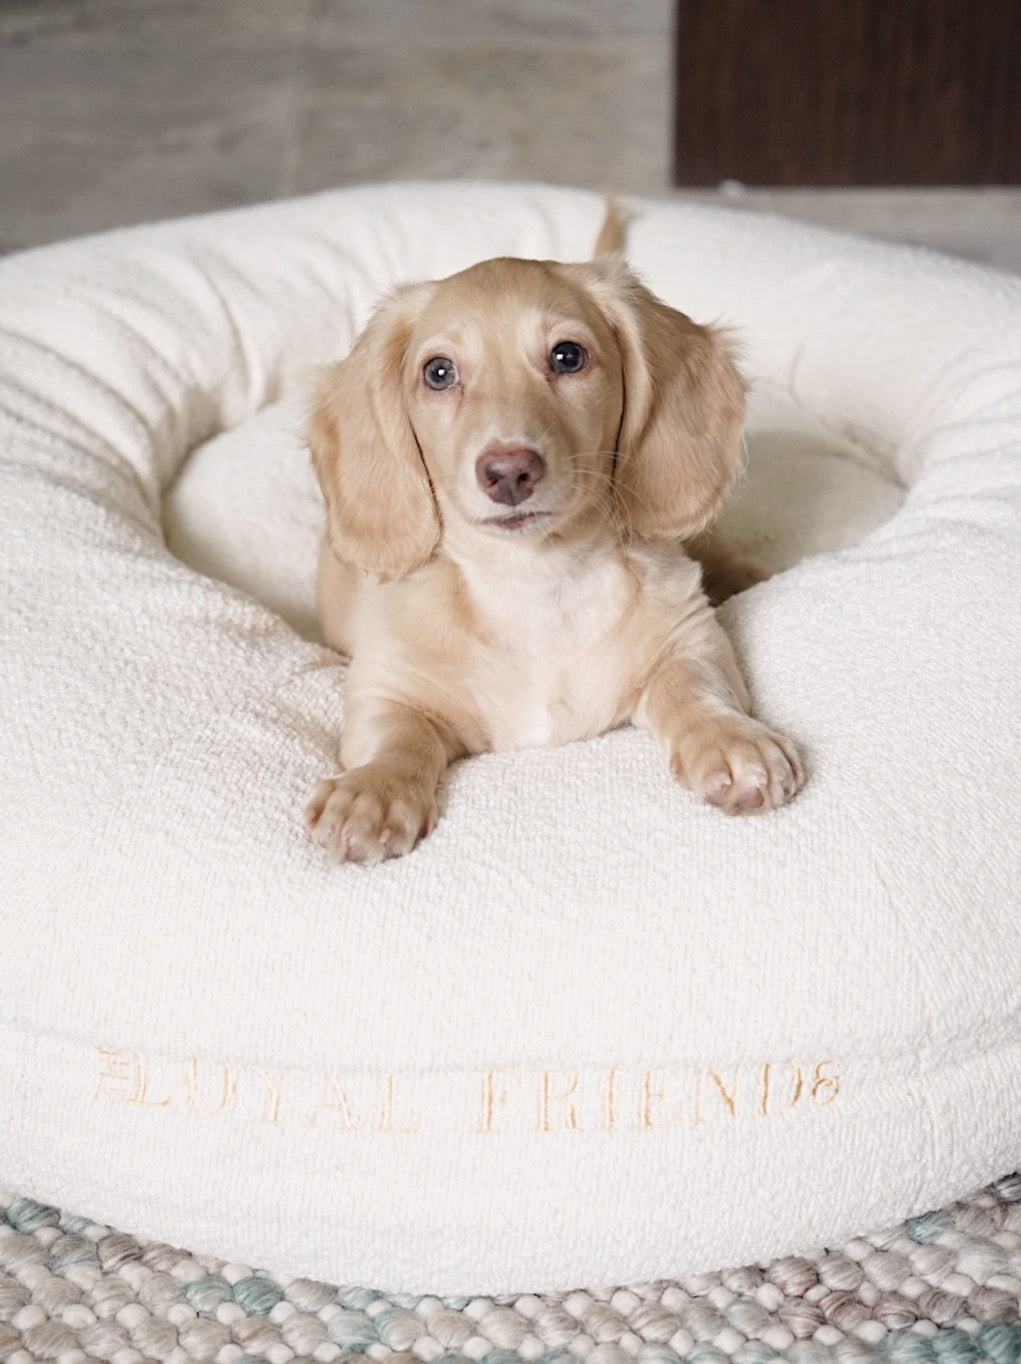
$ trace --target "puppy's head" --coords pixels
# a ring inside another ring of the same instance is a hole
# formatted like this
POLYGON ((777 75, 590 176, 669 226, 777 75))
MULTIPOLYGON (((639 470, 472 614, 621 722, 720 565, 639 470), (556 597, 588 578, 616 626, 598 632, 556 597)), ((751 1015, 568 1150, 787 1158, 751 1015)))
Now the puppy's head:
POLYGON ((340 560, 385 578, 402 577, 430 558, 445 534, 484 545, 486 537, 565 538, 594 522, 652 539, 681 538, 702 528, 715 512, 738 469, 744 389, 723 336, 658 301, 615 256, 581 266, 501 258, 484 262, 446 280, 403 288, 383 302, 345 360, 324 373, 310 425, 310 447, 327 506, 329 542, 340 560))

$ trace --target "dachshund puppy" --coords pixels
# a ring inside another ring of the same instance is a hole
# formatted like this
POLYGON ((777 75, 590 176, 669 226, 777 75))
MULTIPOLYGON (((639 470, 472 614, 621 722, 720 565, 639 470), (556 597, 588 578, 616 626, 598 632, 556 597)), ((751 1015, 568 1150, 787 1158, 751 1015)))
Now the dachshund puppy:
MULTIPOLYGON (((306 812, 307 830, 332 859, 371 863, 408 852, 435 825, 437 782, 452 759, 484 751, 568 743, 631 722, 650 731, 666 755, 671 774, 701 798, 731 815, 769 811, 793 798, 804 777, 794 745, 750 716, 747 690, 685 543, 703 535, 739 469, 745 391, 725 336, 657 300, 614 252, 584 264, 493 258, 444 280, 402 287, 383 301, 345 360, 324 371, 315 402, 308 441, 328 514, 317 589, 325 639, 351 658, 340 756, 344 772, 318 782, 306 812)), ((701 538, 717 598, 764 576, 721 543, 701 538)))

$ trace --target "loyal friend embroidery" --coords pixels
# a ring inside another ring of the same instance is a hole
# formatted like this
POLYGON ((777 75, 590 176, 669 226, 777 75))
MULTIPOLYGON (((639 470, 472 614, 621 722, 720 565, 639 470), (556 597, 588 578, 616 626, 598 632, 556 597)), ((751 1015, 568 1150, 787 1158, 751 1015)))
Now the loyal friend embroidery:
POLYGON ((653 1132, 723 1123, 793 1117, 828 1108, 841 1094, 841 1077, 835 1061, 657 1067, 565 1069, 500 1069, 432 1074, 394 1072, 318 1072, 193 1059, 183 1064, 149 1057, 140 1052, 101 1047, 97 1049, 92 1101, 121 1103, 146 1111, 199 1121, 227 1121, 345 1133, 411 1136, 430 1129, 465 1130, 483 1137, 566 1134, 611 1135, 626 1132, 653 1132))

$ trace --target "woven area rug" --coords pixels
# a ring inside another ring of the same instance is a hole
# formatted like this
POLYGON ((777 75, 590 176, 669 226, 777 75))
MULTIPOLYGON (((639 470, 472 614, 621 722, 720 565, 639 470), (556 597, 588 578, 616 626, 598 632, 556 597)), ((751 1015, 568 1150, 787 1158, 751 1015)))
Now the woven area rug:
POLYGON ((94 1359, 129 1364, 145 1361, 285 1364, 308 1360, 325 1364, 359 1355, 392 1362, 516 1364, 520 1361, 673 1364, 761 1364, 780 1358, 799 1364, 880 1356, 896 1363, 1017 1364, 1021 1357, 1021 1175, 1016 1172, 961 1203, 814 1256, 624 1288, 498 1299, 411 1298, 270 1275, 140 1239, 30 1200, 0 1193, 0 1361, 21 1364, 43 1359, 75 1364, 94 1359))

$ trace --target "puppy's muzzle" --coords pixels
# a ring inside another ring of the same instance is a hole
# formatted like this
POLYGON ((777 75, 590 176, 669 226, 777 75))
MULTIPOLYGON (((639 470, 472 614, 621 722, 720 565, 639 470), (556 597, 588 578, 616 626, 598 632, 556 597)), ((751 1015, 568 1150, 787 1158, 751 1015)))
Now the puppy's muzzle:
POLYGON ((536 450, 524 447, 509 448, 490 448, 477 458, 475 469, 478 485, 493 502, 515 506, 531 497, 546 471, 545 461, 536 450))

